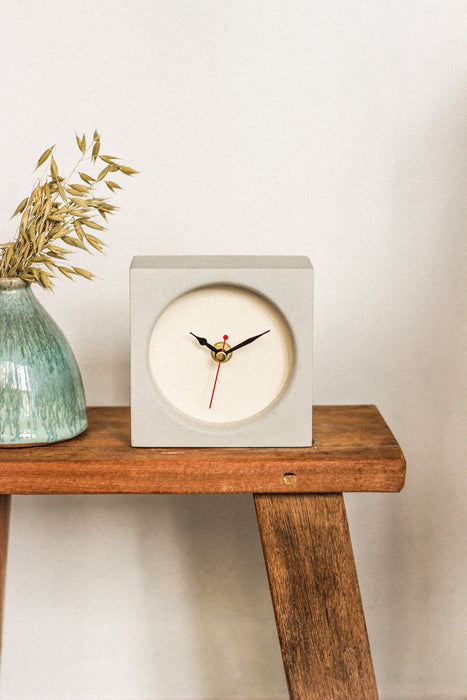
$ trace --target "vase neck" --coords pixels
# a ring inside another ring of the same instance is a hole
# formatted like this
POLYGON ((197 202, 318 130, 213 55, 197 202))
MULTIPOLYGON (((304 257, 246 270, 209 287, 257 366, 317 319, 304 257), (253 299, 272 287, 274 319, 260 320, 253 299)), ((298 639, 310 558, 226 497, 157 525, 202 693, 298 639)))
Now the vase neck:
POLYGON ((0 278, 0 291, 11 291, 23 289, 30 287, 31 283, 23 280, 17 276, 13 278, 0 278))

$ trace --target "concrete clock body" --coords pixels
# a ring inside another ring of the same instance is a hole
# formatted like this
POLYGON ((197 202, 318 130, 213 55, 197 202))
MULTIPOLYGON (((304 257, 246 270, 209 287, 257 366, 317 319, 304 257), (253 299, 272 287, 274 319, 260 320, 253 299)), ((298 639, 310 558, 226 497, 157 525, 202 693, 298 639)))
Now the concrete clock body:
POLYGON ((130 271, 131 321, 131 440, 134 447, 241 447, 310 446, 312 442, 312 337, 313 271, 310 261, 305 256, 141 256, 133 259, 130 271))

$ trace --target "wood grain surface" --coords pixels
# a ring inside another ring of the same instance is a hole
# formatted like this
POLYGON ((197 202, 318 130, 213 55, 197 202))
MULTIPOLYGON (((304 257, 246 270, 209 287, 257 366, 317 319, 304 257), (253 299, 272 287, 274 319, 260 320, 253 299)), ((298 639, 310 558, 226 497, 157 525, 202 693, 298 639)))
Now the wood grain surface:
POLYGON ((399 491, 404 485, 405 461, 400 447, 375 406, 315 406, 314 411, 314 446, 306 448, 131 448, 130 443, 130 407, 97 407, 88 409, 89 428, 81 435, 66 442, 34 447, 0 448, 0 494, 126 493, 241 493, 379 491, 399 491))
POLYGON ((256 509, 290 697, 297 700, 374 700, 378 698, 365 622, 342 494, 255 494, 256 509))
POLYGON ((3 608, 6 572, 8 541, 11 497, 8 495, 0 495, 0 651, 1 649, 1 639, 3 615, 3 608))

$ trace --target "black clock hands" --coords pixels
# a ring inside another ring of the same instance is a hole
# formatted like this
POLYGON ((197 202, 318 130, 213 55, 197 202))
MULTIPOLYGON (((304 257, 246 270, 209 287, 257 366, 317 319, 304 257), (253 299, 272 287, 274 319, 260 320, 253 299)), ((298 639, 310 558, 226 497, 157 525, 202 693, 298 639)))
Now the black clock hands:
POLYGON ((226 355, 230 354, 236 350, 249 344, 265 334, 270 332, 270 330, 268 330, 255 336, 249 338, 231 348, 226 351, 226 355))
MULTIPOLYGON (((268 330, 264 332, 249 338, 245 340, 233 347, 225 350, 223 350, 225 357, 225 359, 232 353, 236 350, 245 346, 253 342, 265 334, 271 332, 268 330)), ((196 338, 200 345, 206 347, 217 356, 217 353, 219 353, 219 347, 215 347, 208 342, 206 338, 200 337, 196 335, 190 331, 191 335, 196 338)))
POLYGON ((199 337, 193 333, 191 331, 190 334, 194 336, 196 338, 200 345, 205 346, 210 350, 215 353, 217 353, 218 349, 213 346, 214 345, 209 344, 206 338, 199 337))

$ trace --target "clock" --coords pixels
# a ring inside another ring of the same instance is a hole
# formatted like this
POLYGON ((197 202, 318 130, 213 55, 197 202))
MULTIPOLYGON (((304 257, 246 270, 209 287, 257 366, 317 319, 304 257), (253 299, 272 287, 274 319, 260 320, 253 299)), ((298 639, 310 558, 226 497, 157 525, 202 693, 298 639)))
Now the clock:
POLYGON ((313 271, 310 261, 305 256, 140 256, 133 259, 130 270, 131 356, 131 442, 134 447, 217 447, 310 446, 312 442, 312 335, 313 271))

